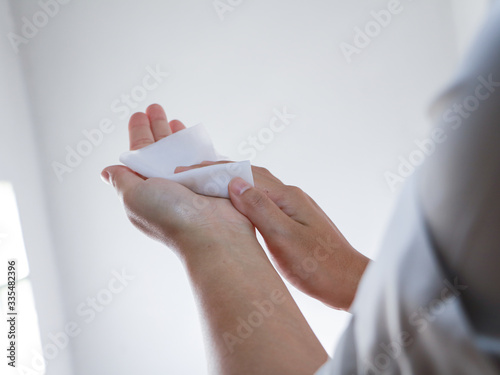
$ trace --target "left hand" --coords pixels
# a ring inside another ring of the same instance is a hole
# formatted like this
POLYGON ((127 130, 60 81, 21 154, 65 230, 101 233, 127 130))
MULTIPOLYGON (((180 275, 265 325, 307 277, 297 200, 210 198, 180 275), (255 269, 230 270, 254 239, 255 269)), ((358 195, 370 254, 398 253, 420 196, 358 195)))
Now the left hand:
MULTIPOLYGON (((183 259, 188 252, 196 251, 199 246, 231 240, 235 238, 244 239, 255 239, 255 229, 251 222, 243 215, 236 210, 228 199, 209 197, 196 194, 180 184, 160 178, 152 178, 146 179, 124 166, 113 166, 105 168, 102 172, 103 179, 115 187, 124 205, 129 220, 139 229, 147 235, 171 247, 183 259)), ((168 122, 163 108, 158 105, 151 105, 145 113, 137 113, 132 116, 129 123, 130 149, 136 150, 146 146, 185 128, 181 122, 176 120, 168 122)))

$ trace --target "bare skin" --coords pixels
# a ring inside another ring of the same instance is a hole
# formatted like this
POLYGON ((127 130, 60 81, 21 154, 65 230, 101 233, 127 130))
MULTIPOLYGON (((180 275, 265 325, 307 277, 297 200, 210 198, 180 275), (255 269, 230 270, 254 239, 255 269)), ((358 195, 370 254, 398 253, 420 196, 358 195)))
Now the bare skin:
MULTIPOLYGON (((249 187, 242 195, 229 193, 231 200, 236 209, 249 218, 262 235, 272 258, 280 272, 296 287, 305 293, 336 309, 348 310, 354 298, 359 281, 370 260, 353 248, 316 202, 298 187, 285 185, 265 168, 252 166, 255 188, 249 187)), ((176 168, 176 173, 215 164, 230 163, 230 161, 213 162, 207 161, 198 165, 176 168)), ((232 184, 244 184, 244 180, 238 179, 232 184)))
MULTIPOLYGON (((368 260, 352 248, 329 219, 311 199, 297 188, 286 186, 264 169, 253 167, 257 187, 246 188, 240 178, 232 180, 229 187, 231 200, 197 195, 181 185, 164 179, 154 178, 146 179, 123 166, 113 166, 103 169, 102 176, 104 180, 115 187, 130 221, 142 232, 167 246, 180 257, 191 280, 204 325, 204 333, 211 372, 217 374, 252 374, 261 373, 312 374, 329 358, 304 318, 255 236, 255 226, 263 234, 273 258, 282 273, 301 289, 335 308, 347 309, 352 301, 359 280, 368 260), (301 275, 295 266, 302 265, 306 257, 312 257, 318 265, 315 270, 301 275), (324 239, 325 246, 317 238, 324 239)), ((169 121, 160 105, 151 105, 145 113, 135 113, 129 122, 130 150, 137 150, 185 128, 179 120, 169 121)))

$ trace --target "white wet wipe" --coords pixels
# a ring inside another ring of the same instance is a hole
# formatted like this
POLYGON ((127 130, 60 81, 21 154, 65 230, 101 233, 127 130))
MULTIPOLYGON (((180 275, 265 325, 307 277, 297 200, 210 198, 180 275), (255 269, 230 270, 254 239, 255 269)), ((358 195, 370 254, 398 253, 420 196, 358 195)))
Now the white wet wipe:
POLYGON ((248 160, 239 162, 219 164, 208 166, 174 174, 175 168, 179 166, 188 166, 198 164, 204 161, 218 161, 226 159, 214 150, 215 149, 208 133, 202 123, 175 133, 139 150, 129 151, 121 154, 119 160, 128 167, 143 176, 148 178, 161 177, 179 183, 196 193, 211 196, 229 198, 228 191, 228 183, 235 177, 240 177, 254 186, 251 164, 248 160))

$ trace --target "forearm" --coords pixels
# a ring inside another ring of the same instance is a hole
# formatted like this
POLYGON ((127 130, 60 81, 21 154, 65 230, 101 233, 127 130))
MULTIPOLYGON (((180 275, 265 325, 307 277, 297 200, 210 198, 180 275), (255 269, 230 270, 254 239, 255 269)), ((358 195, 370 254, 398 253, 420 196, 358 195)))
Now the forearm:
POLYGON ((256 239, 249 236, 242 238, 233 238, 221 243, 201 243, 198 251, 192 251, 184 260, 193 288, 202 317, 210 370, 217 374, 252 374, 261 373, 312 374, 329 358, 314 334, 256 239))

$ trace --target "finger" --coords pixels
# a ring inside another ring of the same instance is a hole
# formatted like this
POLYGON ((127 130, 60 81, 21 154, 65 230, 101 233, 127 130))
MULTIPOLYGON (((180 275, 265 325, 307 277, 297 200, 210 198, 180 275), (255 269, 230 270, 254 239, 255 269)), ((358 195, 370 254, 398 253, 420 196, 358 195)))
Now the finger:
MULTIPOLYGON (((288 207, 290 202, 287 201, 288 196, 285 194, 286 186, 266 169, 264 168, 252 166, 252 172, 254 179, 255 186, 261 190, 279 207, 287 213, 290 211, 288 207)), ((174 173, 179 173, 194 169, 202 168, 211 165, 219 164, 234 163, 234 161, 219 161, 215 162, 211 161, 203 161, 202 163, 190 166, 179 166, 175 168, 174 173)))
MULTIPOLYGON (((252 166, 252 174, 253 172, 255 186, 265 192, 271 200, 287 213, 288 213, 287 201, 284 192, 285 185, 275 177, 266 169, 259 167, 252 166)), ((215 162, 211 161, 203 161, 202 163, 190 166, 179 166, 174 169, 174 174, 183 172, 194 169, 202 168, 210 165, 230 163, 234 163, 234 161, 219 161, 215 162)))
POLYGON ((219 164, 234 163, 231 161, 215 161, 217 162, 211 161, 203 161, 202 163, 190 166, 179 166, 175 168, 174 173, 178 173, 187 171, 188 170, 196 169, 204 167, 211 165, 219 164))
POLYGON ((130 150, 137 150, 154 143, 154 138, 150 126, 150 122, 148 117, 145 113, 139 112, 132 115, 129 122, 129 130, 130 150))
POLYGON ((101 172, 101 176, 104 181, 114 186, 117 191, 119 196, 123 198, 125 194, 133 189, 144 180, 131 170, 124 166, 111 166, 106 168, 101 172))
POLYGON ((298 224, 290 218, 261 190, 252 186, 242 179, 238 177, 231 180, 228 188, 231 201, 236 209, 248 218, 259 231, 269 245, 279 245, 280 241, 290 237, 294 232, 298 224))
POLYGON ((186 127, 181 121, 177 120, 171 120, 169 124, 173 134, 181 130, 186 129, 186 127))
POLYGON ((256 188, 264 192, 275 205, 284 213, 289 217, 298 223, 305 225, 313 225, 318 216, 317 212, 320 208, 315 206, 311 198, 298 187, 285 185, 265 168, 252 166, 252 171, 256 188))
POLYGON ((156 104, 152 104, 147 108, 146 113, 148 115, 151 125, 151 130, 155 141, 162 139, 172 134, 172 131, 170 127, 164 109, 160 105, 156 104))

